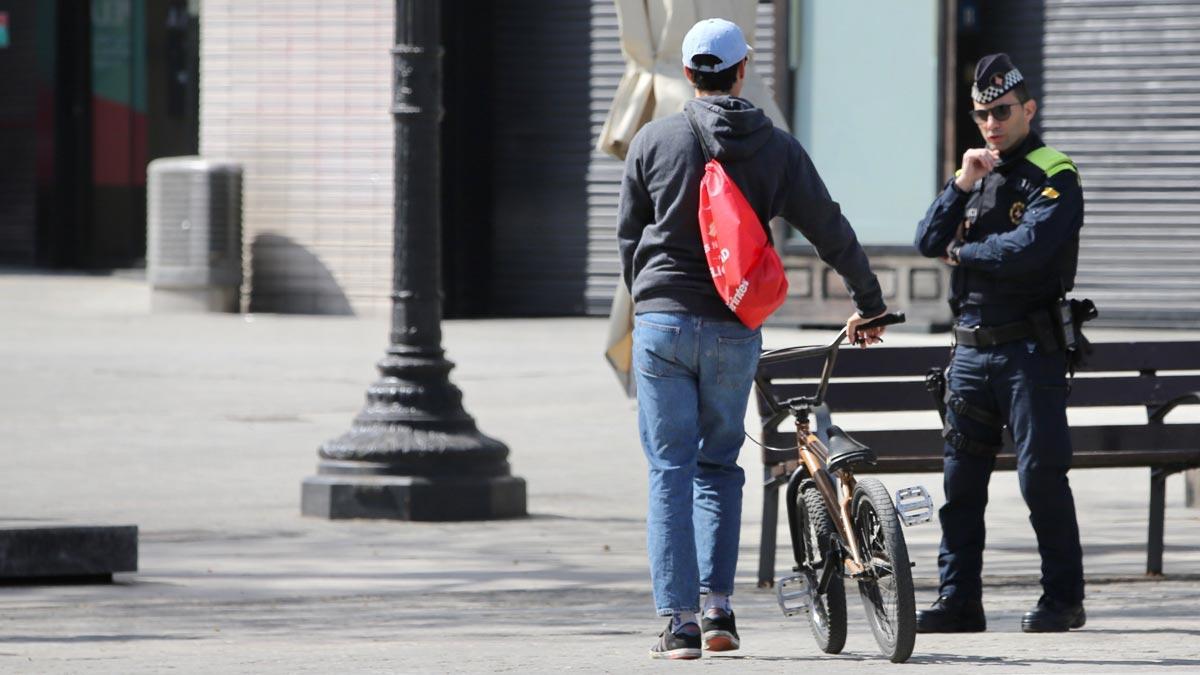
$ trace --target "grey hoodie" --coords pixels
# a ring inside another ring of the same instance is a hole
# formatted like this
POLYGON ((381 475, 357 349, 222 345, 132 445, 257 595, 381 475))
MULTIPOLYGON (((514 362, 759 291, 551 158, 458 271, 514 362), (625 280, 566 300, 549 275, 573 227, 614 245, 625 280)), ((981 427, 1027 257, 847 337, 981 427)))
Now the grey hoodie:
MULTIPOLYGON (((618 207, 618 237, 624 282, 635 300, 635 312, 685 312, 710 318, 737 320, 718 295, 709 272, 700 237, 698 217, 699 190, 706 160, 683 112, 645 124, 630 144, 618 207)), ((855 235, 836 202, 832 200, 805 150, 794 137, 774 127, 762 110, 742 98, 715 95, 689 101, 709 151, 722 165, 764 224, 778 215, 798 229, 815 247, 820 257, 843 277, 857 307, 865 317, 886 311, 879 284, 855 235)))

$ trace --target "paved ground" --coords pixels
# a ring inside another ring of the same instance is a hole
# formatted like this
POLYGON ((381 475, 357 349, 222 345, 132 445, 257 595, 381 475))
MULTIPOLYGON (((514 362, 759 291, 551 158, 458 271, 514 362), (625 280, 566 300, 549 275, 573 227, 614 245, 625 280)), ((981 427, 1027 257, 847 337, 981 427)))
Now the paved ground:
MULTIPOLYGON (((485 523, 330 522, 299 517, 300 483, 315 469, 317 444, 344 431, 357 411, 387 338, 386 318, 201 315, 149 315, 146 286, 134 278, 9 274, 0 275, 0 518, 140 525, 140 570, 110 586, 0 586, 0 672, 247 672, 638 671, 690 667, 782 671, 792 666, 846 673, 880 661, 855 600, 846 654, 833 658, 818 653, 804 623, 780 615, 771 594, 754 589, 760 488, 748 485, 737 603, 745 649, 688 666, 648 661, 645 652, 660 627, 651 609, 643 544, 644 466, 636 441, 634 407, 620 393, 600 356, 605 322, 591 319, 452 321, 445 324, 445 347, 459 365, 452 374, 482 430, 510 444, 514 473, 528 480, 531 518, 485 523)), ((1200 511, 1184 508, 1182 478, 1168 482, 1166 580, 1143 579, 1147 470, 1090 470, 1073 473, 1089 574, 1088 627, 1066 636, 1021 635, 1018 616, 1037 598, 1037 556, 1013 474, 997 473, 991 491, 986 601, 991 631, 975 636, 920 636, 912 663, 928 671, 1107 672, 1200 670, 1200 511)), ((937 525, 907 529, 921 605, 935 598, 937 525)), ((826 334, 771 329, 768 345, 814 343, 826 334)), ((891 488, 922 481, 940 502, 938 475, 884 477, 891 488)), ((931 343, 944 337, 894 334, 889 343, 931 343)), ((744 464, 754 477, 756 453, 748 450, 744 464)))

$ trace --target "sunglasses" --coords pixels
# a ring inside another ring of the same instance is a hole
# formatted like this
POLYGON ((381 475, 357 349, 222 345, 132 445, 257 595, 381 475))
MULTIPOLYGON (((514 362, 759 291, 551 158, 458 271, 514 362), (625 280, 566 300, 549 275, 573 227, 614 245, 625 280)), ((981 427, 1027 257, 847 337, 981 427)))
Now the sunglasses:
POLYGON ((1002 122, 1010 118, 1014 107, 1020 106, 1020 103, 1011 103, 994 106, 990 108, 973 110, 969 113, 973 120, 978 124, 985 124, 990 115, 996 120, 1002 122))

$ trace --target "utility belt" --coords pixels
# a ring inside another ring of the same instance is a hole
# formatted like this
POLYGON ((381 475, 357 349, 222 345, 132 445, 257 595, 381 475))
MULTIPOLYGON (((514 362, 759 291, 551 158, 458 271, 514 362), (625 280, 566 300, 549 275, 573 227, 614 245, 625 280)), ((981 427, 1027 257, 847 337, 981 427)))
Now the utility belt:
POLYGON ((1035 311, 1021 321, 990 327, 972 327, 954 326, 952 330, 954 344, 975 347, 991 347, 1031 337, 1035 338, 1043 352, 1051 354, 1061 350, 1069 353, 1080 352, 1087 341, 1080 331, 1081 324, 1098 316, 1094 303, 1090 300, 1068 300, 1064 298, 1055 302, 1047 308, 1035 311))
POLYGON ((966 327, 955 325, 952 329, 954 344, 975 347, 990 347, 1026 338, 1034 334, 1034 328, 1027 319, 1016 322, 993 327, 966 327))
MULTIPOLYGON (((992 327, 953 327, 954 344, 976 347, 990 347, 1030 337, 1035 338, 1046 353, 1066 351, 1068 371, 1072 376, 1076 367, 1084 364, 1091 351, 1090 344, 1080 330, 1083 323, 1099 316, 1092 300, 1070 300, 1063 299, 1054 303, 1050 308, 1036 311, 1021 321, 992 327)), ((1005 421, 994 411, 971 403, 948 387, 945 370, 933 367, 926 377, 926 386, 943 421, 943 437, 949 445, 960 451, 984 457, 994 457, 1002 447, 972 437, 964 433, 947 419, 947 410, 953 411, 958 418, 969 418, 981 425, 995 430, 991 437, 999 436, 1005 426, 1005 421)))

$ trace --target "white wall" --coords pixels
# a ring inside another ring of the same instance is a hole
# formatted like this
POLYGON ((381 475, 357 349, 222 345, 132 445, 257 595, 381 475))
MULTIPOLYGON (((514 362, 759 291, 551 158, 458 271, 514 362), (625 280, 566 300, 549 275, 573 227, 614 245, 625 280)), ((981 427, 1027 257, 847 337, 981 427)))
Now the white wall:
POLYGON ((247 253, 245 290, 255 311, 377 314, 389 310, 392 270, 393 139, 390 106, 394 2, 379 0, 204 0, 201 9, 200 145, 202 155, 235 160, 244 165, 244 239, 247 253))

